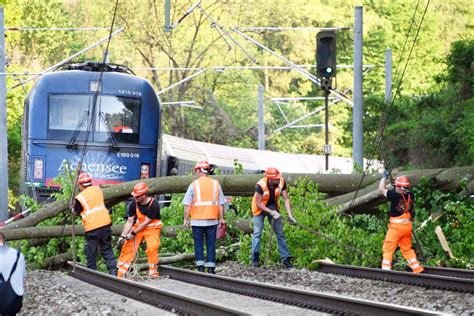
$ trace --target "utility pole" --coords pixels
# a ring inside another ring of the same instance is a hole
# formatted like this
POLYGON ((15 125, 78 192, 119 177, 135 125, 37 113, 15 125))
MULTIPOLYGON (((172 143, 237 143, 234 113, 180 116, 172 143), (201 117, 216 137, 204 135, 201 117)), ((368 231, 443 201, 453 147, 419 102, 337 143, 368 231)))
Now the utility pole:
POLYGON ((387 50, 386 48, 385 61, 385 105, 388 105, 391 99, 392 85, 392 77, 393 79, 392 72, 392 52, 390 48, 388 48, 387 50))
POLYGON ((165 16, 165 21, 164 30, 166 33, 170 33, 171 31, 170 11, 170 0, 165 0, 165 6, 164 10, 165 16))
POLYGON ((258 150, 265 150, 265 135, 264 116, 264 86, 261 84, 259 84, 258 89, 258 150))
POLYGON ((332 152, 331 147, 329 143, 329 115, 328 110, 329 106, 328 101, 329 103, 329 97, 331 86, 331 78, 329 78, 324 80, 322 87, 324 89, 325 95, 325 140, 324 151, 323 149, 325 156, 325 170, 328 171, 329 169, 329 157, 332 152))
POLYGON ((356 6, 355 9, 354 36, 354 75, 353 98, 353 159, 354 167, 358 166, 364 168, 363 161, 363 66, 362 62, 363 52, 363 6, 356 6))
POLYGON ((8 210, 8 153, 7 130, 6 92, 6 74, 5 76, 6 68, 5 39, 4 12, 4 8, 0 6, 0 73, 2 73, 0 76, 0 221, 4 221, 8 219, 9 215, 8 210))

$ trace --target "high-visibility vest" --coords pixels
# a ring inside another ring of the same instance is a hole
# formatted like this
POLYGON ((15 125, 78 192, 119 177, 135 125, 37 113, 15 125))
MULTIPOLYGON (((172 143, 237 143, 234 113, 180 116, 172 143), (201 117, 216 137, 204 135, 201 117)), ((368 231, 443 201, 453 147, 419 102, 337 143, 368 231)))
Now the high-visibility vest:
MULTIPOLYGON (((270 196, 270 192, 268 186, 268 178, 265 177, 258 181, 257 185, 258 184, 263 190, 262 203, 266 206, 269 200, 270 196)), ((279 197, 281 193, 284 186, 284 178, 282 177, 281 176, 279 184, 275 189, 275 204, 278 211, 280 207, 279 202, 279 197)), ((254 216, 257 216, 261 214, 262 210, 258 208, 256 201, 256 196, 257 192, 256 192, 253 197, 252 202, 252 212, 254 216)))
POLYGON ((76 196, 76 198, 82 206, 83 210, 80 214, 86 232, 108 225, 112 224, 110 217, 109 212, 105 206, 104 202, 103 193, 99 186, 91 186, 86 189, 76 196))
POLYGON ((191 219, 196 220, 205 220, 218 219, 219 213, 219 198, 220 190, 219 192, 220 185, 218 181, 207 177, 201 177, 197 180, 193 181, 194 193, 193 200, 190 213, 191 219))
MULTIPOLYGON (((141 212, 138 206, 138 203, 135 202, 136 208, 136 214, 137 220, 135 224, 135 227, 137 227, 142 223, 144 222, 147 217, 146 215, 141 212)), ((152 219, 150 223, 147 225, 146 229, 151 228, 160 228, 162 227, 162 223, 160 219, 152 219)), ((153 204, 154 198, 152 198, 148 204, 148 210, 149 210, 151 205, 153 204)))

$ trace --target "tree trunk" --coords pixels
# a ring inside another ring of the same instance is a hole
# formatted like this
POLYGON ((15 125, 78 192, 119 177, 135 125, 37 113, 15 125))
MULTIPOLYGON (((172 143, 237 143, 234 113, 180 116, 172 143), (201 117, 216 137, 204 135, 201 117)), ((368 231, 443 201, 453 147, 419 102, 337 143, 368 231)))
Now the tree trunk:
MULTIPOLYGON (((405 175, 409 177, 411 186, 415 186, 419 185, 421 181, 426 181, 431 188, 447 192, 455 190, 461 191, 460 194, 469 194, 474 191, 474 187, 470 185, 472 181, 468 183, 467 187, 463 187, 463 181, 468 181, 474 178, 474 166, 457 168, 443 169, 417 170, 400 173, 397 175, 405 175)), ((333 198, 326 200, 330 203, 336 203, 332 205, 341 205, 336 213, 341 214, 355 212, 367 212, 376 206, 386 202, 388 200, 378 191, 378 184, 374 184, 359 191, 357 197, 353 200, 355 191, 343 196, 333 198)))
MULTIPOLYGON (((38 238, 51 238, 70 237, 72 233, 72 225, 65 225, 63 226, 53 226, 31 227, 26 228, 10 229, 2 230, 6 240, 18 240, 38 238)), ((161 232, 162 236, 170 238, 176 238, 178 229, 179 230, 185 229, 184 226, 171 226, 167 227, 164 227, 161 232)), ((112 225, 112 235, 116 236, 120 236, 124 225, 112 225)), ((74 225, 74 232, 76 236, 84 236, 85 234, 84 229, 82 225, 74 225)))

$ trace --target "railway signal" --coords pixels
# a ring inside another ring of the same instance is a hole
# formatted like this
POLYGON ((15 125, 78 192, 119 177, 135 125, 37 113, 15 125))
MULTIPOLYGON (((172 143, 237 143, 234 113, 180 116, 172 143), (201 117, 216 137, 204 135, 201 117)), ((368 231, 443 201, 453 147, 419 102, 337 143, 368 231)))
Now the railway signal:
POLYGON ((318 77, 323 78, 331 78, 336 76, 336 32, 332 31, 320 31, 317 35, 316 43, 317 43, 316 51, 317 69, 317 73, 318 77))
POLYGON ((321 86, 325 93, 325 143, 323 150, 326 157, 326 170, 329 170, 329 156, 331 153, 331 147, 329 143, 328 124, 329 126, 328 109, 328 97, 332 86, 332 78, 336 76, 336 33, 333 31, 321 31, 317 34, 316 41, 316 52, 317 76, 319 77, 321 86))

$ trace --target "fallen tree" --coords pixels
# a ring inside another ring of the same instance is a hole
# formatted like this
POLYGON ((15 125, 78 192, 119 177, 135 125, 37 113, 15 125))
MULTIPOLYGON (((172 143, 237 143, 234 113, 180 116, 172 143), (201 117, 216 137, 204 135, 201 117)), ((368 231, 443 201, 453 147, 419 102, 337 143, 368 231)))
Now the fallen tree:
MULTIPOLYGON (((331 174, 303 175, 298 174, 289 174, 284 176, 289 185, 294 184, 296 180, 302 177, 306 177, 318 183, 319 191, 330 195, 326 201, 329 206, 341 205, 338 213, 363 212, 372 208, 386 200, 377 191, 380 174, 368 174, 361 180, 361 175, 331 174), (353 202, 355 194, 358 187, 357 196, 353 202)), ((427 178, 432 188, 444 191, 458 190, 465 196, 474 194, 474 166, 457 168, 418 170, 406 172, 402 174, 409 176, 413 186, 417 186, 422 178, 427 178), (463 191, 462 181, 470 181, 463 191)), ((103 188, 104 196, 107 204, 112 204, 129 198, 134 185, 140 181, 144 181, 149 185, 151 194, 175 193, 183 193, 195 178, 190 176, 175 176, 140 180, 109 186, 103 188)), ((227 175, 213 177, 221 183, 225 195, 248 196, 253 195, 255 184, 263 175, 227 175)), ((61 200, 44 206, 39 210, 24 219, 12 223, 4 227, 4 231, 16 228, 32 227, 46 219, 54 217, 67 209, 67 204, 61 200)))
MULTIPOLYGON (((418 186, 423 178, 431 188, 446 192, 453 191, 460 191, 461 195, 468 196, 474 193, 474 185, 472 184, 474 176, 474 167, 464 167, 460 168, 440 169, 419 170, 403 172, 403 174, 409 177, 412 186, 418 186), (462 183, 467 181, 467 186, 462 183)), ((339 214, 345 214, 353 212, 362 212, 367 211, 380 204, 386 202, 386 198, 378 191, 378 182, 360 190, 357 195, 353 192, 340 196, 329 199, 326 201, 340 206, 337 212, 339 214)))
MULTIPOLYGON (((134 185, 141 181, 146 182, 150 189, 150 194, 179 193, 184 193, 189 185, 196 178, 191 176, 174 176, 139 180, 103 187, 104 198, 108 206, 111 206, 129 198, 134 185)), ((333 175, 319 174, 315 175, 287 174, 285 179, 289 185, 294 184, 296 180, 302 177, 306 177, 318 183, 320 192, 326 193, 329 195, 337 195, 346 193, 355 190, 359 184, 360 180, 360 175, 333 175)), ((255 184, 263 175, 224 175, 222 176, 214 176, 221 184, 224 194, 235 196, 251 196, 254 192, 255 184)), ((54 217, 66 210, 68 206, 66 202, 58 200, 52 203, 45 205, 34 213, 25 218, 7 225, 3 229, 9 229, 35 226, 46 219, 54 217)), ((370 175, 364 178, 362 185, 365 186, 377 181, 378 176, 374 175, 370 175)))

